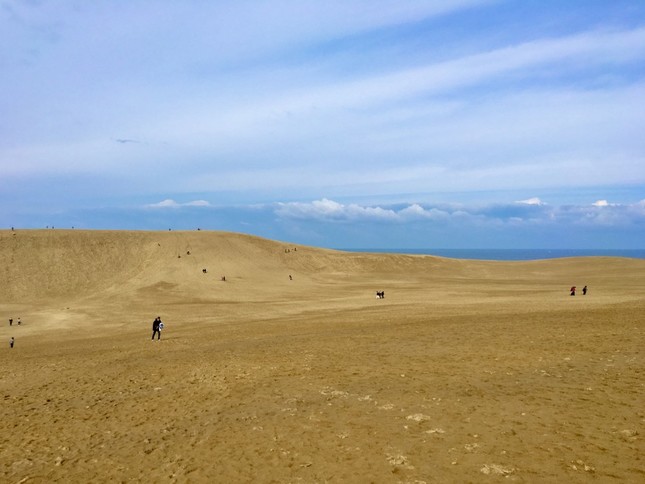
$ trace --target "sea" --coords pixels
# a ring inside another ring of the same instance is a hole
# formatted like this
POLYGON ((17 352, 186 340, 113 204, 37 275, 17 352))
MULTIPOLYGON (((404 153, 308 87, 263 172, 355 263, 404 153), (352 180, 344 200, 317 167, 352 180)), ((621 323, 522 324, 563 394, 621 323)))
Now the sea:
POLYGON ((372 248, 358 248, 342 249, 338 250, 353 252, 390 253, 424 255, 431 255, 450 258, 476 260, 515 261, 537 260, 574 257, 584 257, 599 256, 620 257, 640 259, 645 259, 645 249, 440 249, 412 249, 396 248, 392 249, 372 248))

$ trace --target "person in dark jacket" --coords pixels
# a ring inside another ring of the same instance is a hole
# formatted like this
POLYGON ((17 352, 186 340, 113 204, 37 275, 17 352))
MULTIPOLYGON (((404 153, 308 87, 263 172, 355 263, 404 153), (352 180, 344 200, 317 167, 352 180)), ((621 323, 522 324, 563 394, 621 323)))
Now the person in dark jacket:
POLYGON ((159 316, 154 320, 152 327, 153 332, 152 335, 152 339, 153 341, 156 333, 158 337, 157 339, 159 340, 161 336, 160 326, 161 322, 161 320, 159 316))

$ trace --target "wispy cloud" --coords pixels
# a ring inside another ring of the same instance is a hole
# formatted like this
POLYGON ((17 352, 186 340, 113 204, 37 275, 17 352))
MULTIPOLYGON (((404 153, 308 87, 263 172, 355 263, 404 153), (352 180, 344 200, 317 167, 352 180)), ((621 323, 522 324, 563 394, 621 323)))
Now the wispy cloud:
POLYGON ((643 127, 645 123, 645 5, 628 0, 605 2, 562 2, 556 7, 538 2, 505 2, 497 0, 385 0, 166 2, 136 0, 116 6, 108 2, 5 2, 0 9, 0 205, 0 214, 12 223, 18 208, 32 214, 72 206, 143 206, 142 200, 168 199, 149 204, 137 215, 155 220, 200 212, 208 215, 222 205, 264 203, 272 220, 288 225, 369 223, 386 226, 520 227, 567 223, 572 227, 642 224, 640 205, 628 201, 640 198, 645 182, 643 127), (400 205, 383 204, 382 200, 400 200, 400 205))
POLYGON ((151 204, 144 205, 146 208, 167 209, 175 209, 183 207, 210 207, 211 205, 208 201, 202 200, 197 200, 183 203, 179 203, 174 200, 170 199, 166 199, 160 202, 151 204))
POLYGON ((537 197, 533 197, 528 199, 519 201, 517 203, 529 205, 535 205, 540 206, 545 204, 537 197))

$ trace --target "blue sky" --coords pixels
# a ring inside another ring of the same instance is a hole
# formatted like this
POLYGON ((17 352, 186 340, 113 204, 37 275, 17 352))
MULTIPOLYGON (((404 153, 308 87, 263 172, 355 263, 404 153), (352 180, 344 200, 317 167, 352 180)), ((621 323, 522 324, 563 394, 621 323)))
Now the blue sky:
POLYGON ((204 229, 229 230, 325 247, 587 248, 645 248, 645 1, 464 0, 404 1, 365 0, 105 1, 0 1, 0 227, 62 227, 124 229, 204 229))

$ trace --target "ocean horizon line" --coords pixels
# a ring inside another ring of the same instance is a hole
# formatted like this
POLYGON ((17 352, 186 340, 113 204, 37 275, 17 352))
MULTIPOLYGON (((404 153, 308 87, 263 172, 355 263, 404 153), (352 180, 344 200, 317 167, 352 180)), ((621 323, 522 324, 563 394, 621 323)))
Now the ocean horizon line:
POLYGON ((536 260, 575 257, 622 257, 640 259, 645 259, 645 249, 500 249, 460 249, 438 248, 338 248, 337 250, 353 252, 389 253, 396 254, 419 255, 431 255, 450 258, 463 259, 507 261, 536 260))

